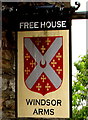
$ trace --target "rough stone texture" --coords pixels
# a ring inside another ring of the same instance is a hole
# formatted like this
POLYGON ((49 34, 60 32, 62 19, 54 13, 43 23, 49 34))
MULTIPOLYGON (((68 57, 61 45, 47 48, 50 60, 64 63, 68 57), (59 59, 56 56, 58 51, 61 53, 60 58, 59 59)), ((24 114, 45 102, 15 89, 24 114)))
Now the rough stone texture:
MULTIPOLYGON (((7 31, 3 31, 2 34, 2 41, 3 39, 2 48, 3 48, 2 51, 2 112, 3 110, 2 117, 4 118, 8 118, 15 117, 15 71, 14 66, 15 54, 14 50, 11 49, 11 47, 9 47, 10 45, 8 47, 8 44, 7 31)), ((13 33, 12 34, 13 36, 13 33)))

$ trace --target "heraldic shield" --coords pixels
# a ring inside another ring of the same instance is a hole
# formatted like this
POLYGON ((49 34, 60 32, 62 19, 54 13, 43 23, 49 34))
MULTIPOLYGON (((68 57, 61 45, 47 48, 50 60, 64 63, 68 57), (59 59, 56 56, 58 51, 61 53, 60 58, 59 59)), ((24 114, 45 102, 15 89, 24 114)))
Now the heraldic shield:
POLYGON ((63 37, 61 36, 56 36, 54 37, 25 37, 24 40, 24 81, 27 88, 32 91, 35 92, 39 93, 43 95, 47 94, 47 93, 55 91, 60 88, 61 85, 63 80, 63 37))

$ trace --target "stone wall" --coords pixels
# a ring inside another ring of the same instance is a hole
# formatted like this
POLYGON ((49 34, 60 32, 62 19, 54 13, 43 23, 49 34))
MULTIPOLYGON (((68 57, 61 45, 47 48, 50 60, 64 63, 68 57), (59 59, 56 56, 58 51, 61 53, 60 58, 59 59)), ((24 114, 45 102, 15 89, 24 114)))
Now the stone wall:
MULTIPOLYGON (((12 45, 12 47, 10 47, 10 43, 9 45, 8 40, 9 39, 7 33, 8 35, 7 31, 3 31, 2 34, 2 41, 3 39, 2 45, 2 49, 3 47, 2 52, 2 102, 3 100, 2 105, 2 111, 3 109, 2 115, 4 118, 15 117, 15 61, 14 63, 15 59, 15 52, 12 45)), ((14 33, 12 33, 11 36, 13 36, 12 39, 13 37, 13 42, 14 40, 14 33)))

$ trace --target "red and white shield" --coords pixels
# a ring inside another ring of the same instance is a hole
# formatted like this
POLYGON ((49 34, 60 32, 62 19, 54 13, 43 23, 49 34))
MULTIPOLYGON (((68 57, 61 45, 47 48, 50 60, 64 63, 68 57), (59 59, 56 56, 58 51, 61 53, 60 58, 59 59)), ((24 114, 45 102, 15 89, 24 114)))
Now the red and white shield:
POLYGON ((63 38, 61 36, 57 36, 55 37, 34 37, 24 38, 24 80, 26 85, 29 90, 39 93, 43 95, 47 94, 47 93, 55 91, 61 86, 63 78, 63 38))

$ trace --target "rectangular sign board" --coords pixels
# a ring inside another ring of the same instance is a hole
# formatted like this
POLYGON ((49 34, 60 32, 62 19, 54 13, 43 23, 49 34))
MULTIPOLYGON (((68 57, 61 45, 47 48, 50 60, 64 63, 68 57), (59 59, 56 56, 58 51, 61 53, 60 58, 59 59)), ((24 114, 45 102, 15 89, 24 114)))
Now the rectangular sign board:
POLYGON ((17 59, 18 57, 17 80, 17 117, 25 117, 44 118, 69 118, 70 116, 70 102, 69 77, 69 30, 47 30, 43 31, 19 31, 17 36, 17 42, 18 54, 17 59))

